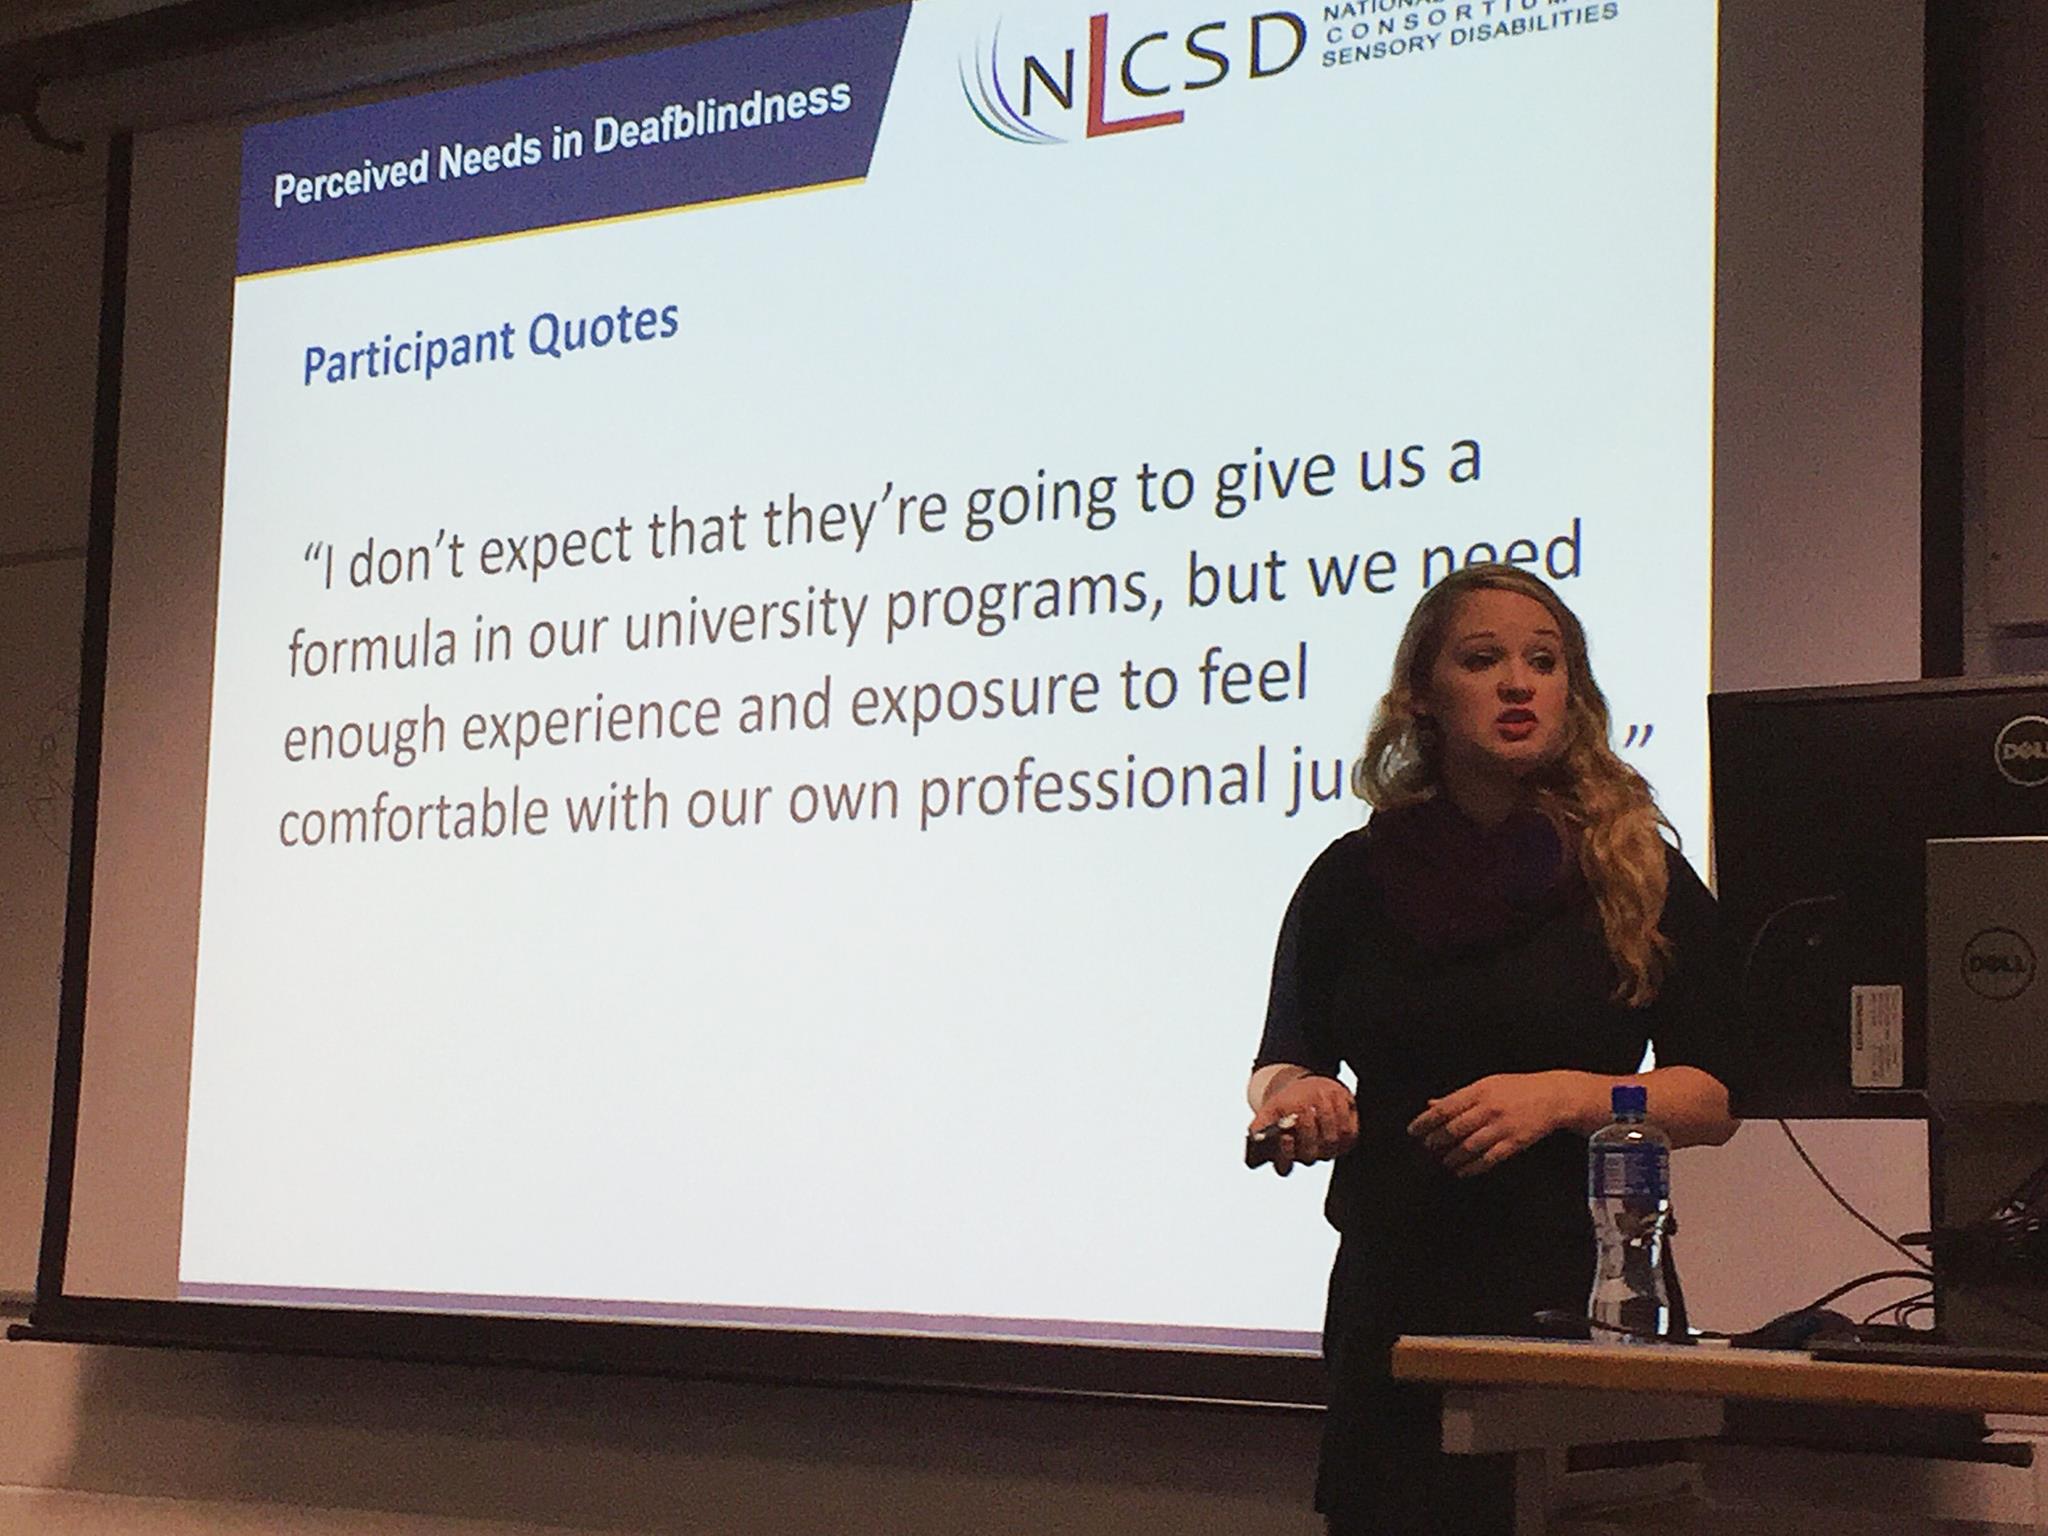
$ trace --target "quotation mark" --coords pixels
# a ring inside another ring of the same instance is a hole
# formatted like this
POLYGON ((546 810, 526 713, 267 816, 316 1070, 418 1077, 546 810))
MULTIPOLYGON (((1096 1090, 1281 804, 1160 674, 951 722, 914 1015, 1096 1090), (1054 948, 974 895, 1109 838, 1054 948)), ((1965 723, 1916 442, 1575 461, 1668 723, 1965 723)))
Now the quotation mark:
POLYGON ((1628 727, 1624 748, 1648 744, 1654 731, 1654 724, 1645 724, 1639 725, 1632 724, 1628 727))
POLYGON ((324 541, 315 540, 307 545, 303 558, 305 563, 316 565, 322 568, 323 588, 331 591, 333 574, 333 547, 324 541))

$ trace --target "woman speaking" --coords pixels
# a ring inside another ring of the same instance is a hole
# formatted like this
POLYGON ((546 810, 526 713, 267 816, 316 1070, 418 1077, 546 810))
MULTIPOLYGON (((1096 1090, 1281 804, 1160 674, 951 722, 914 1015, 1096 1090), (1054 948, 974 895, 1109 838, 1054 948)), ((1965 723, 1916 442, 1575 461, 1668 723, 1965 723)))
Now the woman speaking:
POLYGON ((1507 1458, 1444 1457, 1439 1448, 1440 1394, 1389 1379, 1389 1349, 1399 1334, 1528 1333, 1539 1308, 1584 1309, 1595 1262, 1585 1191, 1585 1137, 1607 1121, 1613 1084, 1644 1083, 1650 1117, 1679 1145, 1724 1142, 1735 1129, 1722 1076, 1722 1022, 1733 990, 1711 895, 1662 833, 1669 826, 1644 779, 1612 752, 1606 703, 1590 672, 1583 626, 1548 585, 1518 568, 1489 564, 1457 572, 1427 592, 1409 619, 1353 779, 1374 810, 1366 826, 1335 841, 1306 872, 1282 922, 1264 1034, 1250 1085, 1254 1130, 1293 1116, 1274 1157, 1276 1171, 1335 1157, 1325 1212, 1340 1234, 1323 1334, 1330 1394, 1316 1498, 1333 1534, 1443 1532, 1474 1536, 1512 1528, 1511 1465, 1507 1458), (1656 1069, 1637 1073, 1653 1041, 1656 1069), (1335 1075, 1350 1067, 1356 1098, 1335 1075))

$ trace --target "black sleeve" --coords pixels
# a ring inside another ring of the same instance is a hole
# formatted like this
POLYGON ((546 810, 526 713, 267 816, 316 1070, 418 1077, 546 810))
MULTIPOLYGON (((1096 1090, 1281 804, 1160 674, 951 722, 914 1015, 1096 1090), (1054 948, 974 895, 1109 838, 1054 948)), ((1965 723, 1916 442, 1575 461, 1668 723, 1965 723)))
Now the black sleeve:
POLYGON ((1668 891, 1659 927, 1672 946, 1669 966, 1647 1022, 1658 1066, 1689 1065, 1706 1071, 1731 1088, 1739 1001, 1732 937, 1722 925, 1715 900, 1683 855, 1667 846, 1668 891))
POLYGON ((1276 948, 1264 1029, 1252 1070, 1279 1063, 1298 1065, 1324 1075, 1335 1075, 1340 1062, 1331 1031, 1328 992, 1332 959, 1332 908, 1338 898, 1332 890, 1336 850, 1334 846, 1313 864, 1298 886, 1283 918, 1276 948))

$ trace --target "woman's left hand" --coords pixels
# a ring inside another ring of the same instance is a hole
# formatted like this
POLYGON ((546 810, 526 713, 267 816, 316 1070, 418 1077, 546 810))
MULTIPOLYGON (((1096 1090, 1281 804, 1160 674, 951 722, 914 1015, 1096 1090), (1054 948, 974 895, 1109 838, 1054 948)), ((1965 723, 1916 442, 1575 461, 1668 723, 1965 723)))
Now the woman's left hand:
POLYGON ((1407 1125, 1408 1134, 1419 1139, 1461 1178, 1484 1173, 1573 1121, 1573 1104, 1568 1073, 1558 1072, 1489 1075, 1440 1098, 1429 1100, 1427 1109, 1407 1125))

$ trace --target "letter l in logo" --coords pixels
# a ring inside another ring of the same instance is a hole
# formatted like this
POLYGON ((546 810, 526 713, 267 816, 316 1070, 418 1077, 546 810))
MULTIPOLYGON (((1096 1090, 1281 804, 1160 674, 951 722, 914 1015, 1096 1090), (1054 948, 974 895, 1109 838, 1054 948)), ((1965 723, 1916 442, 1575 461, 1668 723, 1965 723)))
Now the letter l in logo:
POLYGON ((1177 124, 1183 121, 1184 112, 1180 110, 1110 121, 1105 118, 1108 14, 1102 13, 1090 17, 1090 66, 1088 112, 1086 133, 1088 138, 1177 124))

